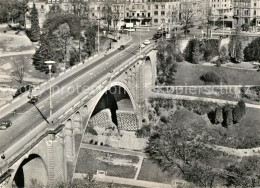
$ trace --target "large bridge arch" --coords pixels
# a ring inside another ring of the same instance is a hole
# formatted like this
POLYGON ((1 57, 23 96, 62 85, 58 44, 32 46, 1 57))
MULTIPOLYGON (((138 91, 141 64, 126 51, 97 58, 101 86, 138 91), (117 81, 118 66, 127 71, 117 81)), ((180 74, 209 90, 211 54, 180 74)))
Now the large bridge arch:
POLYGON ((46 186, 48 182, 48 172, 47 167, 42 157, 37 154, 29 154, 27 158, 23 159, 16 171, 12 182, 12 187, 21 187, 42 186, 46 186))
POLYGON ((108 86, 101 91, 99 93, 94 99, 93 97, 93 102, 90 107, 89 105, 88 112, 89 115, 84 127, 86 130, 86 128, 88 125, 91 117, 98 103, 104 94, 112 88, 115 87, 120 87, 124 89, 128 95, 130 99, 131 103, 133 107, 133 110, 137 116, 138 124, 141 117, 139 117, 139 110, 133 95, 128 87, 123 83, 119 81, 117 81, 110 83, 108 86))

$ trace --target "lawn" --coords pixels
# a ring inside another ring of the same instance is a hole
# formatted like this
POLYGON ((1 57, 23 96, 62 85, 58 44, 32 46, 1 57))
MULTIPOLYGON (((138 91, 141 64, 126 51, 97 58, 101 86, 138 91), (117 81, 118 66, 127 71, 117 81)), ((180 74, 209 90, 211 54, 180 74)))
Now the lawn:
POLYGON ((14 69, 14 64, 16 63, 20 63, 23 61, 25 61, 25 82, 22 84, 24 85, 29 83, 36 82, 36 83, 41 82, 47 79, 48 77, 48 75, 37 70, 36 71, 34 67, 32 64, 32 56, 31 54, 27 54, 25 55, 18 55, 12 56, 0 57, 0 69, 1 75, 0 79, 1 83, 4 83, 10 86, 21 86, 21 84, 16 81, 11 77, 11 73, 14 69))
POLYGON ((185 62, 183 62, 178 64, 178 69, 175 78, 175 85, 204 85, 204 81, 200 80, 200 76, 207 72, 212 71, 214 71, 219 74, 222 78, 226 80, 228 85, 260 85, 260 73, 256 71, 243 70, 239 69, 233 69, 225 67, 205 66, 199 64, 197 65, 192 64, 185 62))
POLYGON ((178 177, 175 176, 167 172, 162 172, 162 171, 158 165, 154 163, 150 160, 148 159, 144 159, 142 165, 141 170, 138 177, 138 180, 142 180, 155 182, 162 183, 170 184, 173 179, 178 177))
POLYGON ((106 152, 90 150, 81 148, 80 151, 76 167, 76 173, 92 174, 96 174, 97 170, 107 171, 107 175, 110 176, 114 176, 126 178, 134 178, 137 169, 136 166, 139 161, 139 157, 127 155, 114 154, 106 152))

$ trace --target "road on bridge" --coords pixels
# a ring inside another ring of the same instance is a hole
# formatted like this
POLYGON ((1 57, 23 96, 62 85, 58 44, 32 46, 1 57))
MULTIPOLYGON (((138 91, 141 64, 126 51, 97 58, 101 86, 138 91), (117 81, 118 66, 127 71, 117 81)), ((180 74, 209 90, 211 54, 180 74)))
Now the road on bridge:
MULTIPOLYGON (((55 92, 52 94, 53 108, 53 114, 59 110, 71 100, 76 97, 78 91, 93 86, 99 80, 107 74, 112 70, 113 70, 135 55, 138 55, 139 51, 139 32, 138 32, 132 35, 133 39, 128 44, 126 49, 122 51, 117 50, 98 60, 90 65, 83 68, 71 76, 57 84, 53 86, 55 92), (74 90, 70 92, 63 92, 65 91, 69 91, 69 88, 75 88, 76 85, 78 90, 74 90), (62 89, 55 91, 57 87, 62 89)), ((46 90, 41 96, 40 100, 34 105, 30 103, 26 103, 17 109, 17 115, 15 116, 9 114, 0 120, 9 119, 13 122, 12 126, 5 130, 0 130, 0 136, 1 140, 0 145, 0 153, 4 152, 6 149, 15 143, 21 138, 36 127, 45 121, 43 117, 49 117, 49 90, 46 90)), ((142 32, 142 40, 147 38, 151 38, 153 32, 142 32)))

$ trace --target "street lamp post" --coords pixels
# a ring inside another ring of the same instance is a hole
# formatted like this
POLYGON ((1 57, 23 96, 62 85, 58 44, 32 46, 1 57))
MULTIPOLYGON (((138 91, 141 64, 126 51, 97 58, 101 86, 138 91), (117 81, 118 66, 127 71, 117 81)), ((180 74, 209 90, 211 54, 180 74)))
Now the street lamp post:
POLYGON ((46 61, 44 62, 48 65, 49 71, 49 79, 50 83, 49 86, 50 86, 49 90, 50 98, 49 97, 50 105, 50 118, 52 114, 52 107, 53 109, 52 104, 52 99, 51 101, 52 96, 51 98, 52 93, 51 78, 51 69, 53 64, 55 64, 55 61, 46 61))

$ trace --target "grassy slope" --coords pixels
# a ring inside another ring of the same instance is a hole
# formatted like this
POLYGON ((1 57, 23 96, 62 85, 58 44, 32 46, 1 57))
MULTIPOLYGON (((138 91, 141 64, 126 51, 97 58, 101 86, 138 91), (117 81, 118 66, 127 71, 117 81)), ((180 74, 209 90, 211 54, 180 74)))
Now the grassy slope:
POLYGON ((175 84, 178 85, 202 85, 205 83, 204 82, 200 80, 200 76, 205 73, 209 71, 214 71, 218 73, 223 78, 227 81, 227 84, 232 85, 260 85, 260 73, 255 71, 232 69, 224 67, 207 66, 188 64, 190 63, 181 63, 179 64, 178 65, 178 70, 175 79, 175 84))

